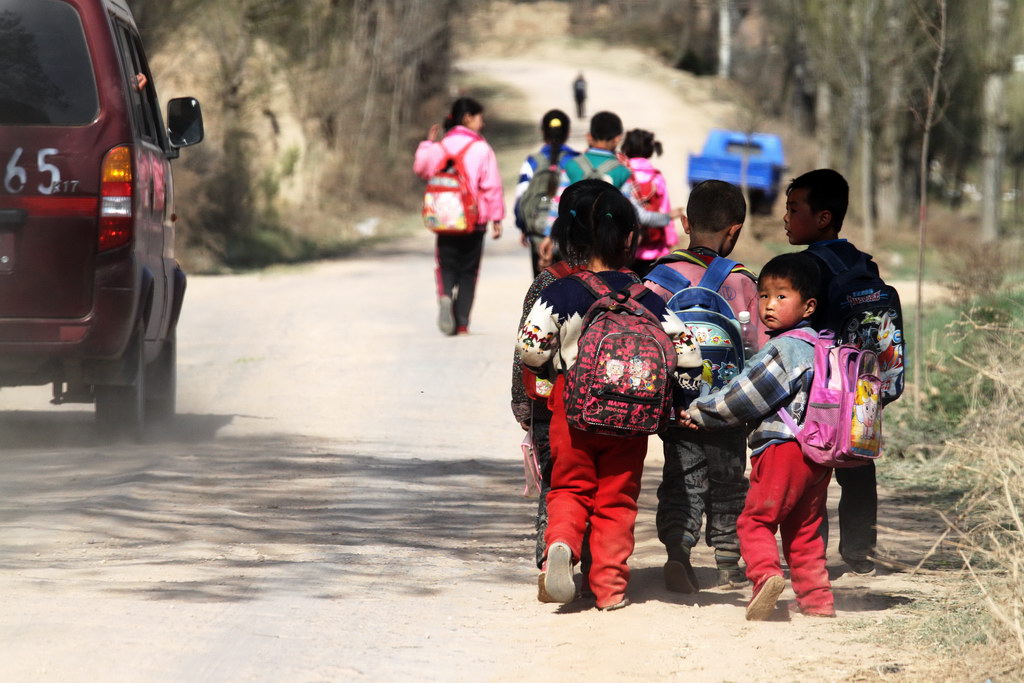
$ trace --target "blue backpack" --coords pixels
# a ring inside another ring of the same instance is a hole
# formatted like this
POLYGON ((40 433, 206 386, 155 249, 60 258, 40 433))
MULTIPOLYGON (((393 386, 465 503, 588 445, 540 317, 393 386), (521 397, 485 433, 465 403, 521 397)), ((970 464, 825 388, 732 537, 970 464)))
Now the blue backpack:
POLYGON ((700 377, 693 376, 680 380, 689 395, 705 395, 724 386, 743 369, 743 347, 740 325, 729 303, 719 292, 725 280, 739 263, 723 257, 716 257, 708 267, 700 281, 695 285, 679 272, 664 264, 655 266, 645 278, 673 293, 665 306, 690 328, 702 354, 703 366, 700 377))

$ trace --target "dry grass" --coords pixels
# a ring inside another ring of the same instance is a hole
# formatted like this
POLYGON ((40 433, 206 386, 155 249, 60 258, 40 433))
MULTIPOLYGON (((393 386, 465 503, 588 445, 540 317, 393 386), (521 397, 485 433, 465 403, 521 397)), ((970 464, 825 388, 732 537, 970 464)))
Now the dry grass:
POLYGON ((948 444, 958 459, 952 474, 972 483, 953 516, 946 520, 959 541, 959 552, 993 619, 989 640, 1004 645, 1004 652, 1014 666, 1024 666, 1024 425, 1021 420, 1024 409, 1024 328, 1017 310, 1014 315, 994 321, 969 316, 961 325, 963 333, 975 341, 973 358, 953 356, 954 362, 967 368, 973 378, 964 388, 963 397, 968 402, 963 421, 964 435, 948 444))

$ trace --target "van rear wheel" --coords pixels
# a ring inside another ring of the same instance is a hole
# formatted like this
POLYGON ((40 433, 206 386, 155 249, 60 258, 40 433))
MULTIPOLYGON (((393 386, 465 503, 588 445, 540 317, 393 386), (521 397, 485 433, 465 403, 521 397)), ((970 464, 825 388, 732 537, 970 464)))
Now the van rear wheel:
POLYGON ((141 440, 143 436, 145 416, 145 380, 143 346, 143 327, 140 322, 125 357, 127 375, 130 377, 130 383, 125 385, 96 385, 94 389, 97 429, 101 438, 114 440, 123 438, 141 440))

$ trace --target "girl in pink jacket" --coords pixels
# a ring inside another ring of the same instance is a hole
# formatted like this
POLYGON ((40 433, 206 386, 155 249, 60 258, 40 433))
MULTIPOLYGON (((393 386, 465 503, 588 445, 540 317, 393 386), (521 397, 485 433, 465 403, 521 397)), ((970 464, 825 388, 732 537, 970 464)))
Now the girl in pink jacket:
MULTIPOLYGON (((655 139, 654 134, 646 130, 634 129, 627 133, 621 148, 623 153, 628 159, 628 165, 633 174, 632 178, 635 195, 640 204, 650 211, 665 213, 672 212, 666 182, 661 172, 652 165, 650 157, 656 154, 660 156, 662 152, 661 143, 655 139)), ((641 276, 645 275, 656 260, 669 253, 678 242, 678 237, 674 225, 674 221, 670 221, 666 226, 658 228, 646 227, 631 268, 641 276)))
POLYGON ((478 225, 474 232, 467 234, 438 234, 436 245, 436 281, 439 304, 438 326, 444 335, 464 334, 468 332, 469 316, 473 301, 487 224, 491 222, 493 239, 501 237, 504 214, 504 201, 502 185, 495 153, 479 132, 484 128, 483 105, 470 97, 456 99, 444 123, 445 135, 439 140, 441 127, 436 124, 429 129, 427 140, 420 143, 415 154, 413 172, 426 180, 439 171, 447 158, 456 156, 464 149, 463 165, 471 183, 471 189, 477 204, 478 225))

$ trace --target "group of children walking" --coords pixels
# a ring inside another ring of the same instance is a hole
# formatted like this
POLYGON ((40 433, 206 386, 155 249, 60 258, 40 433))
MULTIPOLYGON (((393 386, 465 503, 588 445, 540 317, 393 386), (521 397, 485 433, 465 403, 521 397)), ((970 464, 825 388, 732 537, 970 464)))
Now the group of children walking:
MULTIPOLYGON (((827 525, 826 493, 833 469, 807 459, 796 439, 806 413, 814 371, 815 345, 805 336, 783 334, 794 329, 816 332, 836 317, 829 307, 836 258, 848 268, 864 262, 878 275, 871 259, 839 236, 848 203, 848 184, 838 172, 823 168, 795 178, 787 189, 785 228, 790 244, 815 246, 804 252, 780 255, 766 263, 759 276, 733 260, 716 287, 734 312, 746 311, 752 322, 748 335, 758 350, 716 391, 692 391, 694 375, 708 374, 708 362, 692 365, 693 348, 700 340, 666 306, 674 294, 652 275, 638 301, 658 320, 677 347, 675 420, 660 432, 665 456, 656 520, 659 538, 666 548, 665 588, 690 594, 701 589, 689 557, 706 522, 706 539, 715 550, 717 585, 737 588, 753 584, 746 618, 757 621, 771 615, 786 584, 775 538, 781 530, 783 552, 796 598, 794 610, 808 616, 835 616, 834 602, 825 561, 827 525), (747 447, 751 458, 749 483, 745 474, 747 447)), ((599 121, 588 137, 591 148, 561 172, 560 191, 552 198, 552 220, 538 250, 539 272, 524 301, 513 376, 513 413, 531 435, 545 479, 537 514, 538 599, 563 604, 590 594, 601 611, 625 607, 640 479, 647 447, 647 437, 590 432, 567 421, 564 388, 566 374, 593 348, 578 345, 597 293, 575 274, 587 270, 620 293, 655 265, 668 267, 697 284, 716 262, 729 256, 739 239, 747 212, 741 190, 723 181, 706 181, 693 188, 682 221, 689 245, 671 252, 664 243, 653 259, 636 258, 647 232, 659 220, 638 210, 633 163, 611 164, 620 133, 599 121), (578 591, 572 575, 578 562, 584 575, 578 591), (600 168, 603 180, 594 179, 586 166, 600 168)), ((855 574, 872 574, 876 508, 874 465, 835 470, 847 476, 840 505, 840 553, 855 574)), ((883 373, 902 372, 902 351, 883 373)), ((646 135, 637 135, 648 160, 652 147, 646 135)))
MULTIPOLYGON (((740 189, 715 179, 693 187, 685 210, 672 208, 665 180, 650 160, 662 150, 653 133, 638 129, 625 133, 619 116, 603 111, 592 116, 584 153, 568 147, 570 116, 552 109, 540 120, 544 146, 524 162, 516 189, 516 221, 530 250, 535 279, 524 300, 513 369, 512 410, 528 434, 540 468, 541 488, 536 518, 538 599, 565 604, 582 595, 593 597, 599 610, 624 608, 647 435, 596 429, 567 416, 566 379, 581 361, 635 383, 653 382, 651 367, 632 359, 587 357, 607 352, 581 341, 597 299, 634 300, 675 352, 671 421, 658 430, 665 456, 656 517, 658 536, 666 548, 665 585, 671 591, 693 593, 702 589, 689 558, 704 529, 718 568, 715 585, 738 588, 753 584, 746 618, 759 621, 772 614, 785 583, 775 538, 779 530, 799 613, 811 616, 835 616, 834 601, 825 564, 827 537, 826 493, 833 469, 810 461, 796 439, 806 416, 815 367, 815 336, 788 332, 832 330, 840 341, 864 342, 860 326, 841 314, 855 299, 838 300, 834 285, 847 270, 879 275, 871 258, 840 237, 850 188, 840 173, 824 168, 796 177, 786 189, 785 231, 790 244, 810 247, 806 251, 776 256, 757 274, 728 258, 741 236, 747 208, 740 189), (743 340, 749 358, 737 365, 701 357, 708 330, 683 323, 671 308, 676 281, 714 288, 739 320, 750 321, 743 340), (675 218, 680 218, 689 245, 676 250, 675 218), (574 582, 574 565, 581 564, 581 587, 574 582)), ((445 334, 465 333, 487 222, 500 237, 503 211, 495 156, 481 136, 483 107, 462 97, 453 107, 443 140, 435 127, 417 151, 415 171, 425 178, 456 156, 464 165, 478 206, 476 230, 437 242, 439 326, 445 334)), ((840 487, 840 554, 855 574, 872 574, 877 502, 874 464, 835 470, 840 487)), ((896 398, 902 389, 903 343, 898 297, 893 293, 885 315, 865 314, 890 347, 883 356, 884 402, 896 398)))

